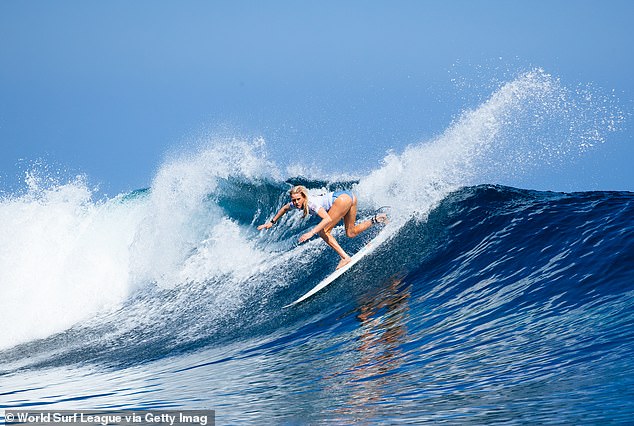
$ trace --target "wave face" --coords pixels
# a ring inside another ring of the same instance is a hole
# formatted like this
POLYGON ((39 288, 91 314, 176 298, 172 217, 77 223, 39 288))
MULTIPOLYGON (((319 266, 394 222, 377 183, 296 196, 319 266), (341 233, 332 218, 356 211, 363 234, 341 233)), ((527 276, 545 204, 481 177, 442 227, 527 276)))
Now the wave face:
POLYGON ((268 420, 273 423, 393 423, 397 421, 467 423, 627 423, 634 413, 634 328, 634 194, 627 192, 583 192, 568 194, 475 184, 483 176, 504 175, 503 159, 538 157, 517 155, 523 148, 504 149, 521 118, 558 100, 552 109, 561 112, 561 90, 550 76, 533 71, 504 86, 476 110, 466 112, 438 139, 387 156, 381 168, 353 179, 331 176, 286 178, 268 158, 262 141, 221 140, 194 153, 171 158, 160 168, 150 188, 98 201, 83 180, 47 185, 32 175, 26 193, 3 197, 0 206, 0 299, 5 303, 0 324, 0 382, 3 408, 215 408, 220 424, 268 420), (319 191, 352 188, 359 196, 359 219, 368 218, 378 206, 391 205, 391 223, 349 240, 339 226, 334 233, 351 254, 381 231, 389 238, 341 279, 296 308, 282 308, 322 280, 337 264, 337 256, 318 239, 299 246, 296 241, 314 223, 290 213, 268 232, 254 230, 288 200, 289 186, 299 183, 319 191))

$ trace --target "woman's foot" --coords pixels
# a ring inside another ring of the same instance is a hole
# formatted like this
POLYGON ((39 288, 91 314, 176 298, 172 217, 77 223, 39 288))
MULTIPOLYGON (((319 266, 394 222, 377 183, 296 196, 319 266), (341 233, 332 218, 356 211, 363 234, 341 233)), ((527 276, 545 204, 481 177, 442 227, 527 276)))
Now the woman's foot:
POLYGON ((349 257, 345 258, 342 258, 339 263, 336 269, 339 269, 351 262, 352 259, 349 257))
POLYGON ((383 224, 387 224, 389 220, 388 219, 387 214, 383 213, 378 213, 377 215, 376 213, 372 219, 372 223, 375 224, 379 223, 383 224))

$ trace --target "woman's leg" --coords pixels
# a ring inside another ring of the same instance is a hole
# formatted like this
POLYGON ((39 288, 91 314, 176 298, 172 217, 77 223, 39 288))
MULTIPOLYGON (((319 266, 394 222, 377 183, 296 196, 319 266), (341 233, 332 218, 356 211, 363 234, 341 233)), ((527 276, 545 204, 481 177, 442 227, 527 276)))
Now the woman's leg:
POLYGON ((351 206, 347 212, 344 217, 344 224, 346 231, 346 235, 351 238, 355 237, 366 230, 372 226, 372 221, 370 220, 365 221, 359 224, 355 224, 357 212, 357 199, 355 195, 351 206))
POLYGON ((332 248, 338 253, 341 259, 337 267, 337 269, 345 265, 351 261, 350 257, 341 247, 338 243, 336 239, 331 235, 330 231, 323 230, 319 232, 319 236, 332 248))
POLYGON ((340 255, 341 259, 336 269, 338 269, 351 261, 351 257, 341 248, 336 239, 331 234, 332 229, 337 225, 350 209, 353 204, 353 200, 347 195, 342 195, 337 198, 329 210, 328 213, 332 220, 330 224, 319 233, 319 236, 340 255))

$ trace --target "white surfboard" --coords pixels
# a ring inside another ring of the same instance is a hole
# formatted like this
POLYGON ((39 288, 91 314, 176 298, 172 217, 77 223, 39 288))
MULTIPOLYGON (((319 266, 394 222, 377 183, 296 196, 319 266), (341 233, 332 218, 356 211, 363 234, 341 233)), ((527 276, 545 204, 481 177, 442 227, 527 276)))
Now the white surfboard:
POLYGON ((351 261, 341 268, 336 270, 305 294, 293 302, 283 307, 285 308, 293 306, 307 299, 330 284, 345 273, 361 259, 375 250, 385 239, 386 235, 382 232, 351 257, 351 261))

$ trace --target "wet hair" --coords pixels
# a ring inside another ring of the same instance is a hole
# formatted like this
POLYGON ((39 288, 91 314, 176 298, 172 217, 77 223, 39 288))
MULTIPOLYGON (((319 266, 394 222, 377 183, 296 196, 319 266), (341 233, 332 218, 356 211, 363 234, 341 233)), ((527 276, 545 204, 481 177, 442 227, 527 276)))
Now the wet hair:
POLYGON ((308 214, 308 191, 305 186, 300 185, 296 185, 298 186, 294 186, 289 192, 289 195, 297 194, 298 193, 303 197, 305 201, 303 207, 303 211, 304 215, 302 216, 306 217, 308 214))

